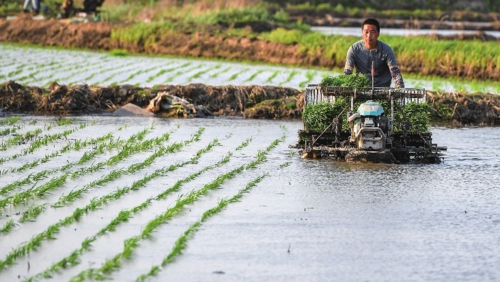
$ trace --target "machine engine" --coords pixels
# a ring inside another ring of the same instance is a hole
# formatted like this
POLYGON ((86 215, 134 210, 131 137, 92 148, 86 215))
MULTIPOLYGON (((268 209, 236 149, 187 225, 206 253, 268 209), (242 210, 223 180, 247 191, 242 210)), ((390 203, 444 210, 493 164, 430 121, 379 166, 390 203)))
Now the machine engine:
POLYGON ((379 103, 372 101, 367 101, 359 106, 358 111, 354 113, 349 111, 348 116, 348 121, 351 131, 351 137, 350 141, 355 144, 358 149, 373 151, 384 151, 386 148, 386 144, 388 136, 388 132, 390 129, 389 119, 385 116, 383 116, 384 112, 383 108, 379 103))

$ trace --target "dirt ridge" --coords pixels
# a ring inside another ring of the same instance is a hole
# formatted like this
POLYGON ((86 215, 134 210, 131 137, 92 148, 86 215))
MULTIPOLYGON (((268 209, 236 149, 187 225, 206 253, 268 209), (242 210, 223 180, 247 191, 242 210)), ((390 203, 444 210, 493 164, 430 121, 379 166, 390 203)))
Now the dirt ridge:
MULTIPOLYGON (((172 95, 185 99, 194 105, 200 105, 215 116, 236 116, 257 119, 301 119, 304 107, 305 91, 287 87, 263 86, 212 86, 203 84, 175 85, 161 85, 154 88, 143 88, 130 85, 105 86, 75 85, 70 86, 60 85, 54 82, 47 88, 42 88, 34 86, 22 86, 14 81, 10 81, 0 85, 0 106, 4 113, 23 114, 75 115, 80 114, 109 113, 129 103, 146 108, 159 92, 167 92, 172 95)), ((496 95, 469 95, 458 93, 427 92, 427 100, 431 107, 431 120, 438 122, 444 122, 459 125, 493 126, 500 125, 500 97, 496 95)), ((161 114, 157 116, 176 117, 171 113, 161 114)), ((177 117, 186 117, 184 113, 178 112, 177 117)))
MULTIPOLYGON (((4 112, 16 113, 60 115, 70 115, 112 112, 129 103, 145 108, 149 105, 150 101, 156 97, 159 92, 167 92, 172 95, 185 99, 194 105, 201 105, 213 115, 218 116, 239 116, 247 118, 280 119, 294 118, 301 118, 301 111, 296 108, 301 105, 297 100, 301 93, 299 90, 287 87, 261 86, 213 86, 201 84, 177 85, 159 85, 154 88, 143 88, 130 85, 104 86, 79 85, 65 86, 54 82, 47 88, 32 86, 23 86, 13 81, 9 81, 0 86, 0 105, 4 112)), ((184 117, 183 113, 179 112, 178 117, 184 117)), ((170 113, 164 116, 172 116, 170 113)))

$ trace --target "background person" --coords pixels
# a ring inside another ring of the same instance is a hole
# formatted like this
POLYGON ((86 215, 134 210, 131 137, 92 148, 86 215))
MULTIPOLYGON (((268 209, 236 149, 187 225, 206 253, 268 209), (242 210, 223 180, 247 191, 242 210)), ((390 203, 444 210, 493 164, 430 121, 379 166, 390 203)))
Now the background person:
POLYGON ((380 32, 380 26, 378 21, 374 19, 368 19, 363 22, 362 29, 362 33, 363 39, 351 45, 347 53, 346 64, 344 70, 344 74, 351 75, 355 66, 356 72, 366 75, 371 78, 373 74, 375 87, 389 87, 391 84, 391 80, 394 80, 395 87, 400 88, 404 88, 404 82, 395 57, 394 53, 389 45, 378 40, 380 32), (372 75, 372 62, 374 68, 374 72, 372 75))
POLYGON ((32 9, 35 15, 38 14, 38 13, 40 9, 40 0, 25 0, 23 8, 24 12, 29 12, 28 7, 31 1, 32 9))

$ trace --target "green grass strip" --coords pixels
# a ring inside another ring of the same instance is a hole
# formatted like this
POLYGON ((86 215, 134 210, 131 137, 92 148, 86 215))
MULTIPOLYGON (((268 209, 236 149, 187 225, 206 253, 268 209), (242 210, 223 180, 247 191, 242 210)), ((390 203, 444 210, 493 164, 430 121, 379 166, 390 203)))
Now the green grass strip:
POLYGON ((299 83, 299 88, 303 89, 308 84, 312 82, 315 77, 316 77, 317 73, 316 71, 309 71, 307 72, 306 73, 306 80, 303 81, 299 83))
POLYGON ((228 81, 231 81, 236 79, 239 75, 248 71, 248 68, 245 68, 241 70, 240 71, 233 74, 229 77, 228 81))
POLYGON ((32 199, 43 197, 47 193, 54 190, 64 184, 68 177, 67 173, 60 176, 52 178, 47 182, 42 185, 35 188, 34 186, 28 190, 20 192, 16 194, 3 199, 0 202, 0 208, 4 208, 8 205, 15 205, 20 204, 32 199))
POLYGON ((124 248, 122 252, 116 255, 111 259, 106 260, 103 266, 98 269, 91 268, 84 270, 77 275, 72 277, 71 281, 84 281, 86 278, 99 280, 104 279, 115 270, 120 268, 123 261, 131 257, 134 250, 138 247, 141 240, 148 238, 155 229, 161 225, 166 223, 182 210, 185 206, 193 203, 200 197, 207 194, 208 192, 219 188, 225 181, 233 178, 246 169, 254 168, 258 165, 266 161, 266 154, 272 149, 276 147, 279 143, 285 139, 285 135, 281 139, 277 139, 269 145, 265 151, 258 151, 256 160, 255 160, 246 165, 243 165, 229 172, 219 176, 213 181, 205 185, 199 190, 190 192, 184 196, 179 197, 175 205, 156 217, 156 218, 147 223, 142 233, 138 235, 125 240, 124 244, 124 248))
POLYGON ((215 78, 219 76, 220 74, 228 72, 231 68, 232 67, 229 67, 225 68, 225 69, 218 72, 216 72, 210 76, 212 77, 210 78, 215 78))
MULTIPOLYGON (((75 201, 75 200, 80 198, 85 192, 93 188, 104 184, 113 180, 115 180, 127 173, 129 174, 137 171, 152 164, 155 159, 165 154, 170 153, 176 152, 183 147, 183 143, 174 143, 168 146, 164 146, 157 150, 149 157, 145 160, 143 162, 130 165, 127 169, 120 169, 111 171, 110 173, 86 185, 80 189, 71 191, 68 195, 62 195, 59 199, 52 207, 63 207, 66 203, 75 201)), ((204 129, 200 129, 190 140, 196 140, 204 129)), ((168 135, 165 137, 168 138, 168 135)))
POLYGON ((88 140, 77 140, 73 142, 70 142, 61 149, 52 153, 41 158, 25 164, 18 168, 11 169, 11 172, 21 172, 35 167, 39 165, 47 162, 51 159, 62 154, 73 150, 78 151, 82 149, 91 145, 96 145, 112 139, 113 135, 109 132, 108 134, 97 138, 92 138, 88 140))
MULTIPOLYGON (((175 143, 167 147, 163 147, 157 151, 150 157, 141 163, 131 165, 127 170, 121 169, 111 171, 109 174, 104 176, 98 180, 94 181, 80 189, 72 191, 67 195, 64 195, 54 204, 50 206, 54 207, 62 207, 67 203, 72 202, 80 198, 88 190, 95 187, 117 179, 127 173, 132 173, 151 164, 155 158, 161 155, 174 152, 184 146, 179 143, 175 143)), ((13 196, 13 201, 9 204, 18 204, 34 197, 40 197, 45 194, 32 193, 28 195, 24 195, 23 192, 13 196)), ((166 133, 161 137, 145 141, 137 146, 142 150, 148 149, 151 146, 143 146, 144 143, 157 143, 168 140, 170 134, 166 133)), ((41 205, 32 207, 28 211, 33 210, 37 212, 31 212, 29 219, 34 220, 43 210, 44 212, 46 203, 41 205)), ((196 134, 189 140, 184 142, 186 144, 195 140, 199 140, 199 136, 204 130, 204 128, 200 128, 196 134)), ((137 137, 142 140, 144 131, 143 130, 137 137)), ((114 161, 122 159, 113 157, 109 159, 114 161)), ((54 185, 49 190, 54 190, 56 186, 54 185)), ((4 203, 0 200, 0 207, 4 203)), ((56 183, 61 186, 63 182, 56 183)), ((49 189, 45 189, 47 190, 43 192, 46 193, 49 189)))
MULTIPOLYGON (((18 145, 27 140, 34 139, 34 138, 42 133, 42 129, 34 129, 36 130, 29 131, 26 133, 21 135, 17 135, 7 140, 0 145, 0 151, 5 151, 10 147, 15 146, 13 145, 18 145)), ((0 163, 2 163, 6 161, 0 158, 0 163)))
POLYGON ((244 189, 240 190, 237 194, 232 197, 228 199, 224 199, 220 200, 217 206, 208 210, 204 212, 200 220, 191 225, 183 234, 182 236, 177 239, 171 251, 162 262, 161 265, 153 266, 147 274, 140 275, 135 281, 143 281, 152 276, 156 276, 161 269, 170 263, 174 261, 176 257, 180 256, 187 247, 187 243, 189 239, 193 236, 193 233, 197 232, 202 223, 206 221, 211 217, 222 211, 224 209, 231 203, 239 202, 243 196, 251 190, 255 186, 265 177, 269 174, 263 174, 248 183, 244 189))
POLYGON ((294 77, 298 74, 298 72, 294 70, 292 70, 289 74, 285 81, 284 81, 280 83, 279 82, 279 86, 280 86, 291 81, 293 78, 294 77))
POLYGON ((0 233, 5 234, 9 233, 9 232, 14 228, 15 224, 13 220, 14 219, 9 219, 11 220, 8 220, 0 230, 0 233))
POLYGON ((272 80, 281 72, 277 70, 269 77, 268 78, 265 82, 266 83, 268 83, 272 81, 272 80))
MULTIPOLYGON (((82 243, 82 245, 79 249, 75 250, 68 256, 55 263, 48 269, 43 272, 29 278, 27 281, 32 281, 38 278, 43 277, 47 278, 52 276, 56 272, 69 267, 79 264, 79 258, 82 254, 90 249, 90 244, 95 241, 101 236, 109 232, 113 232, 118 225, 129 220, 133 215, 143 210, 147 207, 154 201, 165 199, 170 194, 179 190, 183 184, 193 180, 198 176, 205 172, 221 166, 229 161, 232 154, 230 153, 216 164, 205 167, 201 170, 192 174, 185 178, 178 181, 172 186, 156 196, 147 200, 131 209, 120 211, 118 215, 105 227, 96 234, 85 239, 82 243)), ((210 151, 214 146, 219 145, 218 140, 215 140, 206 147, 198 151, 193 159, 191 159, 191 163, 195 163, 203 154, 210 151)))
POLYGON ((76 222, 84 215, 90 212, 97 210, 102 206, 109 202, 118 200, 124 195, 131 191, 139 190, 143 186, 152 179, 163 175, 185 165, 195 162, 200 158, 201 153, 197 153, 192 159, 183 163, 167 167, 156 171, 152 175, 147 175, 142 179, 135 182, 130 186, 121 188, 112 193, 99 198, 92 199, 88 205, 82 208, 78 208, 69 216, 50 226, 44 231, 36 235, 29 241, 14 249, 6 256, 4 260, 0 260, 0 272, 4 270, 15 263, 18 258, 26 255, 35 250, 46 240, 53 239, 55 235, 59 232, 60 228, 76 222))
POLYGON ((32 142, 28 148, 21 151, 21 153, 15 154, 11 157, 5 158, 0 159, 0 164, 5 162, 6 161, 19 158, 19 157, 27 155, 32 153, 36 150, 43 146, 45 146, 52 142, 65 137, 76 131, 85 127, 87 126, 83 123, 80 127, 72 129, 66 130, 63 132, 45 136, 32 142))
POLYGON ((21 118, 17 116, 10 116, 12 117, 7 117, 1 120, 0 121, 0 125, 13 125, 19 121, 21 120, 21 118))
POLYGON ((23 213, 23 215, 19 221, 20 222, 24 223, 30 221, 35 221, 36 217, 45 210, 46 210, 47 206, 47 204, 41 204, 43 205, 34 206, 30 207, 27 211, 23 213))
MULTIPOLYGON (((77 164, 83 163, 81 159, 79 162, 75 162, 69 163, 61 168, 57 168, 52 170, 45 170, 38 172, 34 174, 30 174, 25 177, 5 186, 0 189, 0 195, 4 195, 9 192, 15 190, 15 189, 24 185, 33 183, 33 181, 39 181, 49 175, 54 173, 58 171, 65 171, 70 168, 77 164)), ((95 156, 99 153, 103 154, 106 149, 110 149, 114 147, 117 147, 123 143, 122 141, 117 141, 109 140, 109 143, 101 144, 99 145, 100 141, 105 141, 111 137, 107 135, 106 136, 98 138, 94 140, 90 140, 88 143, 84 142, 75 142, 75 148, 81 148, 85 147, 90 144, 96 144, 97 148, 89 152, 91 153, 85 152, 87 153, 83 154, 89 158, 84 161, 89 161, 91 158, 88 156, 95 156), (99 140, 98 142, 94 142, 95 140, 99 140)), ((33 167, 37 165, 41 162, 42 164, 48 157, 49 159, 50 155, 45 157, 41 160, 36 160, 31 163, 26 164, 21 167, 17 169, 13 169, 13 171, 23 171, 29 167, 33 167)), ((70 147, 66 146, 61 150, 61 153, 71 149, 70 147)), ((9 171, 5 171, 6 174, 9 171)))

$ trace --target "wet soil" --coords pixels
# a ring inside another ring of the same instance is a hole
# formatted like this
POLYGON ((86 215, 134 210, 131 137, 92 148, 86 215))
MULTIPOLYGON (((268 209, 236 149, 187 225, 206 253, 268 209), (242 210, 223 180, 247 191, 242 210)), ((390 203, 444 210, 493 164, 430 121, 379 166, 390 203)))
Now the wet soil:
MULTIPOLYGON (((146 88, 124 85, 105 87, 100 86, 80 85, 67 86, 53 83, 47 88, 42 88, 34 86, 23 86, 13 81, 10 81, 0 86, 0 103, 4 112, 19 113, 61 115, 100 113, 110 113, 129 103, 146 108, 159 92, 165 92, 184 99, 196 106, 201 106, 215 116, 238 116, 248 118, 279 119, 296 119, 301 117, 301 110, 296 107, 302 104, 296 101, 300 96, 300 91, 292 88, 268 86, 212 86, 201 84, 191 84, 183 86, 177 85, 160 85, 154 88, 146 88)), ((177 109, 172 109, 173 113, 159 110, 158 116, 169 116, 188 117, 185 112, 177 109)))
MULTIPOLYGON (((165 92, 184 99, 196 106, 200 106, 210 113, 203 116, 236 116, 255 119, 300 119, 304 108, 304 98, 305 92, 290 87, 260 86, 212 86, 203 84, 175 85, 161 85, 154 88, 146 88, 129 85, 122 85, 105 87, 101 86, 79 85, 68 86, 52 83, 47 89, 34 86, 23 86, 13 81, 0 85, 0 104, 3 112, 18 113, 60 115, 70 115, 96 113, 110 113, 129 103, 146 108, 159 92, 165 92)), ((470 95, 458 93, 450 93, 428 92, 426 96, 431 107, 431 119, 435 122, 445 122, 457 125, 476 125, 483 126, 500 125, 500 99, 498 95, 470 95)), ((190 117, 185 112, 174 110, 169 112, 161 111, 155 113, 159 116, 178 117, 190 117)))
MULTIPOLYGON (((67 22, 54 20, 33 20, 25 15, 13 20, 6 20, 0 19, 0 41, 11 42, 18 42, 51 46, 82 48, 87 48, 95 50, 103 50, 124 49, 131 53, 176 55, 180 56, 227 59, 264 62, 292 66, 306 66, 328 68, 344 68, 344 60, 335 60, 335 53, 328 57, 324 55, 321 49, 315 52, 301 50, 297 44, 285 44, 260 40, 256 38, 240 38, 224 35, 220 35, 222 30, 229 28, 224 26, 216 26, 199 28, 193 27, 191 31, 163 32, 156 34, 153 40, 134 42, 124 42, 111 39, 111 31, 122 27, 126 24, 114 24, 103 22, 93 22, 73 24, 67 22)), ((500 71, 493 69, 472 69, 463 72, 463 66, 450 66, 444 69, 437 64, 433 66, 422 66, 420 62, 402 58, 400 63, 402 72, 415 73, 421 73, 429 75, 447 76, 451 75, 473 79, 500 79, 500 71)), ((257 31, 270 30, 272 26, 257 23, 248 25, 247 28, 257 31)), ((487 39, 485 34, 479 33, 470 37, 487 39)), ((461 35, 463 39, 468 36, 461 35)))

